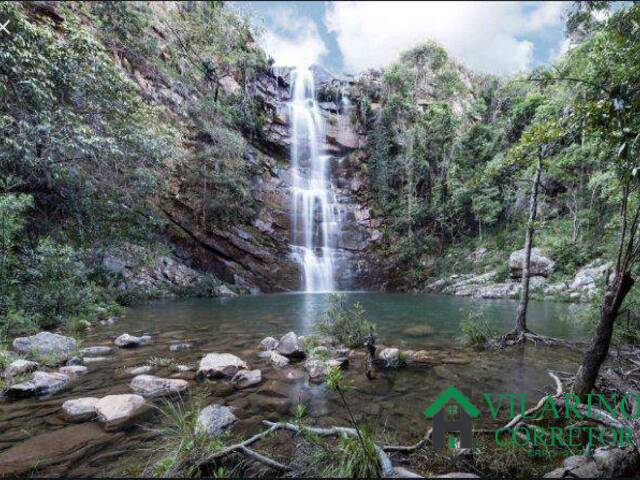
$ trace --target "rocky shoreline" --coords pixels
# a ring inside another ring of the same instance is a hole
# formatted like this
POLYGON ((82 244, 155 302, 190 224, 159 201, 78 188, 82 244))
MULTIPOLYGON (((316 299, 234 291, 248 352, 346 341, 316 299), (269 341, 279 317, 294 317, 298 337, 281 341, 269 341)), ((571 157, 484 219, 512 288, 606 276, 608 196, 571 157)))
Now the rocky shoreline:
MULTIPOLYGON (((80 346, 74 338, 47 332, 13 340, 13 351, 3 353, 8 363, 3 373, 6 384, 3 401, 13 402, 32 397, 42 399, 56 419, 56 430, 38 434, 0 451, 0 476, 22 475, 34 470, 80 459, 96 449, 122 440, 141 425, 158 417, 158 401, 181 402, 203 388, 208 391, 207 403, 198 410, 194 433, 216 439, 235 426, 245 423, 243 410, 252 405, 265 418, 276 420, 293 415, 296 406, 282 388, 289 384, 322 385, 331 369, 361 371, 368 354, 364 348, 347 348, 330 336, 298 335, 292 330, 278 338, 265 336, 252 350, 196 353, 198 362, 171 363, 155 356, 142 365, 115 369, 115 378, 126 378, 126 386, 92 396, 60 396, 85 381, 105 366, 113 372, 113 364, 122 362, 132 353, 141 352, 162 342, 157 333, 138 335, 125 333, 91 346, 80 346), (243 396, 231 402, 224 400, 234 392, 247 392, 243 396)), ((473 361, 473 351, 408 350, 379 344, 375 350, 375 365, 383 378, 386 371, 407 368, 425 372, 431 371, 446 379, 456 378, 450 367, 458 365, 470 365, 473 361)), ((614 476, 628 471, 635 464, 625 449, 600 447, 595 450, 593 457, 578 456, 567 458, 561 466, 546 475, 553 478, 571 473, 582 476, 614 476)), ((164 348, 172 352, 192 352, 193 342, 172 339, 164 348)), ((395 476, 401 478, 418 476, 401 462, 394 467, 395 476)), ((424 333, 423 328, 413 327, 406 334, 419 335, 424 333)), ((373 412, 381 407, 371 404, 366 410, 373 412)), ((458 477, 464 474, 458 471, 448 476, 458 477)))
MULTIPOLYGON (((553 282, 548 279, 554 272, 556 263, 547 255, 539 249, 534 248, 531 255, 530 278, 530 287, 534 296, 574 302, 589 302, 600 293, 611 267, 610 264, 602 260, 595 260, 578 269, 574 277, 565 281, 553 282)), ((424 293, 435 293, 458 296, 465 296, 484 299, 518 298, 521 290, 522 267, 524 255, 524 250, 517 250, 510 255, 508 263, 508 278, 504 281, 497 281, 498 271, 494 269, 480 273, 467 273, 453 274, 436 280, 428 281, 420 291, 424 293)), ((467 257, 467 261, 472 264, 477 262, 489 253, 486 248, 475 251, 467 257)))

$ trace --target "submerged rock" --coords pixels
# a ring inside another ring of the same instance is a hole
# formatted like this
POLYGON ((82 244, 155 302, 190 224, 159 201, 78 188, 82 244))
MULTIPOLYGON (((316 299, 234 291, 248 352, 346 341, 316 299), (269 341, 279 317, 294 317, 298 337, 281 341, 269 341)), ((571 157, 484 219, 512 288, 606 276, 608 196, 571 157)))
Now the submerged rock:
POLYGON ((147 405, 145 400, 142 396, 135 394, 120 394, 118 395, 109 395, 102 398, 96 403, 95 407, 99 422, 104 424, 105 430, 110 431, 119 429, 128 426, 135 420, 147 411, 147 405))
POLYGON ((114 349, 108 346, 94 346, 90 347, 84 348, 80 350, 80 354, 86 356, 98 356, 109 355, 113 353, 114 349))
POLYGON ((238 389, 242 389, 257 385, 262 382, 262 377, 261 370, 256 369, 254 370, 241 370, 237 372, 231 380, 231 381, 238 389))
POLYGON ((189 349, 193 346, 191 343, 187 342, 182 342, 184 343, 177 343, 171 344, 168 349, 172 352, 176 352, 189 349))
POLYGON ((59 367, 58 372, 67 375, 74 375, 79 376, 84 375, 88 373, 88 368, 85 366, 77 365, 74 365, 70 366, 59 367))
POLYGON ((432 354, 425 350, 421 350, 414 352, 411 358, 412 363, 423 364, 432 364, 437 363, 435 358, 432 354))
POLYGON ((202 358, 200 362, 199 368, 197 373, 199 378, 205 377, 209 378, 232 377, 240 370, 249 368, 243 360, 236 356, 228 353, 209 353, 202 358))
POLYGON ((407 327, 401 332, 405 335, 415 337, 428 336, 433 334, 434 330, 432 326, 428 324, 422 324, 424 325, 419 325, 407 327))
POLYGON ((199 413, 196 424, 196 433, 203 433, 210 437, 215 437, 221 434, 237 420, 237 418, 233 413, 231 408, 222 405, 214 404, 206 407, 199 413))
POLYGON ((151 337, 148 335, 144 335, 140 337, 133 336, 127 333, 126 333, 118 337, 114 341, 115 345, 121 348, 133 348, 145 345, 151 342, 151 337))
POLYGON ((293 332, 289 332, 280 339, 277 347, 277 351, 282 355, 289 357, 296 357, 300 358, 304 357, 304 352, 302 347, 299 342, 297 335, 293 332))
POLYGON ((177 395, 188 389, 188 383, 186 380, 178 379, 169 379, 161 378, 156 376, 143 374, 137 376, 131 380, 130 387, 137 393, 148 398, 153 398, 166 395, 177 395))
POLYGON ((23 359, 17 359, 10 363, 4 370, 3 375, 6 378, 11 378, 21 374, 31 372, 38 368, 39 364, 36 362, 30 361, 23 359))
POLYGON ((35 335, 26 337, 18 337, 13 342, 14 349, 19 352, 33 354, 39 357, 54 356, 58 357, 62 360, 68 359, 77 349, 77 344, 75 339, 61 335, 48 332, 41 332, 35 335))
POLYGON ((270 356, 270 360, 273 365, 278 368, 282 368, 286 367, 289 363, 289 359, 280 354, 276 351, 271 351, 270 356))
POLYGON ((266 337, 260 342, 259 346, 262 350, 269 351, 274 350, 277 348, 278 344, 278 340, 272 337, 266 337))
POLYGON ((69 465, 100 449, 107 444, 121 439, 121 435, 115 435, 104 432, 99 426, 91 423, 78 424, 33 436, 21 443, 15 445, 0 453, 0 478, 12 478, 32 475, 44 468, 51 465, 64 464, 69 465))
POLYGON ((150 373, 153 371, 153 367, 148 365, 147 365, 142 366, 129 368, 125 370, 125 373, 129 375, 141 375, 150 373))
POLYGON ((65 401, 62 406, 63 413, 66 418, 72 421, 79 422, 91 420, 97 416, 96 405, 100 399, 92 397, 84 397, 65 401))
POLYGON ((107 361, 112 360, 112 357, 105 357, 99 356, 101 357, 86 357, 83 359, 83 363, 87 364, 103 362, 107 361))
POLYGON ((10 386, 6 392, 7 397, 15 399, 33 396, 39 396, 53 394, 67 387, 71 382, 73 377, 60 373, 51 373, 36 371, 33 375, 31 380, 10 386))

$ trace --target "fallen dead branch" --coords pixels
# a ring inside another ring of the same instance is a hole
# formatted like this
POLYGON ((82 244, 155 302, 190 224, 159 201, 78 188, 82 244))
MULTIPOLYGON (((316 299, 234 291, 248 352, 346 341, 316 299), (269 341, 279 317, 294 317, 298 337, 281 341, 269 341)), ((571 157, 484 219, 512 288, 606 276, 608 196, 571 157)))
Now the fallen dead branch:
MULTIPOLYGON (((276 423, 265 420, 262 424, 280 429, 285 429, 297 433, 309 432, 322 437, 325 436, 334 436, 343 435, 355 437, 358 435, 356 430, 354 428, 344 427, 319 428, 315 427, 300 427, 294 424, 286 422, 280 422, 276 423)), ((382 476, 386 478, 395 476, 395 472, 391 461, 383 449, 376 444, 375 449, 380 463, 382 476)))
POLYGON ((431 442, 431 437, 433 431, 431 427, 420 441, 413 445, 406 446, 394 445, 386 445, 381 448, 386 452, 411 452, 419 449, 426 444, 431 442))

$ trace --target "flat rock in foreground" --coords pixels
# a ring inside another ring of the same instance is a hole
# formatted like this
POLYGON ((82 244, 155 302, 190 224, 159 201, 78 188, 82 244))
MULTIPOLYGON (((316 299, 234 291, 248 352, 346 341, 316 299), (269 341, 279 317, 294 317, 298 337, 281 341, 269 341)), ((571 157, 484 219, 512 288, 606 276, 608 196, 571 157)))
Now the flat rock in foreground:
POLYGON ((111 434, 104 431, 95 423, 86 423, 67 427, 35 436, 0 453, 0 477, 13 477, 33 474, 38 469, 53 465, 77 461, 98 450, 107 444, 121 439, 124 434, 111 434))

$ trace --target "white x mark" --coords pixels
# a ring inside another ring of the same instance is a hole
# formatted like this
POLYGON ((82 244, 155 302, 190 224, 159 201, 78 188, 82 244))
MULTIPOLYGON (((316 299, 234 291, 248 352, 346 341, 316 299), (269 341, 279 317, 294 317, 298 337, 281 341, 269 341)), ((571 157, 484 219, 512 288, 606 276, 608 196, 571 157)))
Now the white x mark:
POLYGON ((10 34, 9 30, 6 28, 7 26, 10 22, 10 20, 7 20, 4 24, 0 23, 0 31, 3 31, 7 33, 8 34, 10 34))

